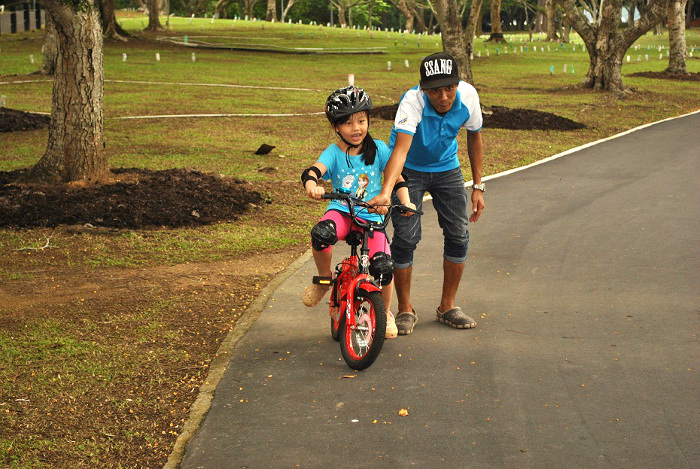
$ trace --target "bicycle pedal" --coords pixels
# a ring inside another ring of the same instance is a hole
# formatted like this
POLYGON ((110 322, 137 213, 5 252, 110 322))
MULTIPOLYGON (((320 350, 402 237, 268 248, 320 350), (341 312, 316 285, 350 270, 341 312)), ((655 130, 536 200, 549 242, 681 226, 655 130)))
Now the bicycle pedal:
POLYGON ((313 284, 326 285, 332 285, 334 281, 332 277, 318 276, 313 276, 312 282, 313 284))

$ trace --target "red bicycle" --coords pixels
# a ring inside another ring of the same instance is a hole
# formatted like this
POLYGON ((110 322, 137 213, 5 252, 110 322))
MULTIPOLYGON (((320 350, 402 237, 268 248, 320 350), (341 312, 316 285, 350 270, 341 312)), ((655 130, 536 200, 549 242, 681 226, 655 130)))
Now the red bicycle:
POLYGON ((331 334, 334 340, 339 341, 342 355, 346 363, 355 370, 365 369, 372 365, 378 356, 385 340, 386 326, 386 311, 381 295, 381 286, 382 278, 372 278, 369 273, 370 265, 368 239, 374 231, 383 229, 387 226, 392 210, 423 214, 403 205, 388 205, 388 212, 381 223, 365 221, 358 217, 356 206, 371 210, 371 205, 346 193, 341 192, 325 193, 321 198, 328 199, 340 199, 346 201, 352 221, 360 230, 351 230, 345 241, 350 245, 350 256, 342 260, 335 268, 335 276, 329 277, 313 276, 313 283, 332 286, 329 308, 331 320, 331 334))

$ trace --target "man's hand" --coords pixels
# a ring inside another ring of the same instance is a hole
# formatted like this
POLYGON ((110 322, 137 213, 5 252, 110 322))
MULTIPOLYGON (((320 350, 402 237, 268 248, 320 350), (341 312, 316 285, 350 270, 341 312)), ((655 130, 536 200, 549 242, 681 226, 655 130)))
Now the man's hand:
POLYGON ((477 189, 473 189, 471 194, 472 208, 472 213, 469 218, 469 221, 473 223, 477 222, 482 212, 485 207, 483 191, 477 189))
POLYGON ((370 210, 382 215, 386 215, 389 209, 384 205, 389 205, 391 202, 390 197, 380 193, 380 194, 371 199, 367 204, 374 206, 374 208, 370 210))

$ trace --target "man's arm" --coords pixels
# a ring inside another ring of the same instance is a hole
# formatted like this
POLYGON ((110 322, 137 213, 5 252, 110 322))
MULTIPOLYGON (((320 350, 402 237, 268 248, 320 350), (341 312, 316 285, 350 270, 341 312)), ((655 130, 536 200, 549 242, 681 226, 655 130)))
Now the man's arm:
MULTIPOLYGON (((482 180, 483 160, 483 142, 480 130, 479 132, 467 132, 467 145, 470 164, 472 171, 473 184, 481 184, 482 180)), ((472 213, 469 218, 469 222, 476 222, 479 218, 485 206, 484 201, 484 195, 482 191, 477 189, 473 189, 471 197, 472 205, 472 213)))
POLYGON ((384 178, 381 193, 368 202, 372 205, 385 205, 391 203, 391 194, 395 184, 398 181, 404 166, 405 161, 413 139, 413 135, 401 132, 397 132, 395 144, 388 162, 384 170, 384 178))

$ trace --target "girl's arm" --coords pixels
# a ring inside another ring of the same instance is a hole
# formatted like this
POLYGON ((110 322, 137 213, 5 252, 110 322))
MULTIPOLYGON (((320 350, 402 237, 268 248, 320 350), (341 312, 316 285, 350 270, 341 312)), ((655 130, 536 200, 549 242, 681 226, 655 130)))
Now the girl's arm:
MULTIPOLYGON (((416 208, 415 204, 410 201, 409 191, 404 178, 400 174, 396 184, 399 188, 395 191, 400 203, 407 207, 415 210, 416 208)), ((402 216, 411 216, 414 214, 411 212, 407 212, 402 214, 402 216)))
POLYGON ((324 193, 325 195, 325 188, 318 184, 318 180, 326 173, 327 169, 323 163, 317 161, 315 164, 305 170, 302 174, 302 181, 307 194, 311 198, 319 201, 324 193))

